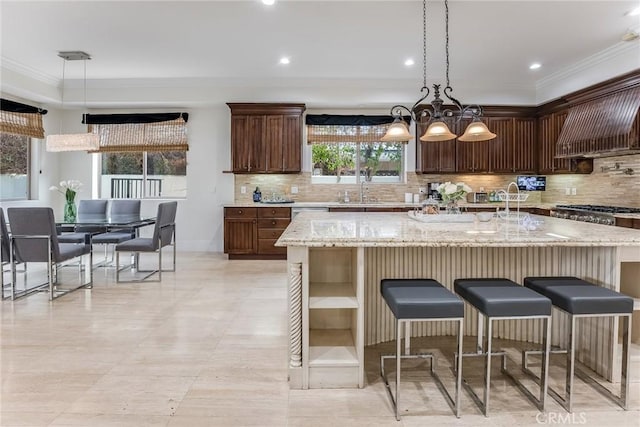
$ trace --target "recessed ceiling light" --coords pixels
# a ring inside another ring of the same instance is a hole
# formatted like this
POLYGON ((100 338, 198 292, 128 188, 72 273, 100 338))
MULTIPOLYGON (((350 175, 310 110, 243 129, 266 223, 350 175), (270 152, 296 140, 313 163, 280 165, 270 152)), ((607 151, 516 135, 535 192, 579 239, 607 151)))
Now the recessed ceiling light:
POLYGON ((624 14, 627 16, 636 16, 640 15, 640 6, 624 14))
POLYGON ((275 0, 262 0, 262 3, 266 5, 273 5, 275 2, 275 0))
POLYGON ((412 66, 416 63, 415 62, 412 58, 409 58, 405 60, 404 65, 408 67, 411 66, 412 66))
POLYGON ((282 57, 281 59, 280 57, 279 63, 283 65, 287 65, 290 64, 290 58, 288 57, 282 57))
POLYGON ((529 69, 534 70, 541 68, 541 64, 536 62, 537 63, 532 63, 529 67, 529 69))

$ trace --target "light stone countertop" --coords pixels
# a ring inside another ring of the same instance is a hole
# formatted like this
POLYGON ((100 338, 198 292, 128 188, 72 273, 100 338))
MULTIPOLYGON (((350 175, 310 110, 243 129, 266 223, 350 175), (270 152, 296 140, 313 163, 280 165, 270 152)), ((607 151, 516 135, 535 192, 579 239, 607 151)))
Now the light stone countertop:
POLYGON ((640 230, 617 227, 543 216, 530 215, 527 225, 521 225, 515 221, 507 221, 496 218, 488 222, 452 223, 443 222, 423 223, 410 218, 407 213, 353 213, 303 212, 296 216, 277 242, 275 246, 346 247, 499 247, 548 246, 636 246, 640 247, 640 230))
MULTIPOLYGON (((241 202, 223 204, 223 207, 241 208, 254 207, 280 207, 303 208, 343 207, 346 208, 364 208, 368 207, 383 208, 393 208, 395 207, 402 208, 406 207, 411 208, 422 206, 421 203, 389 202, 370 202, 366 203, 352 202, 347 203, 333 202, 304 202, 282 203, 241 202)), ((504 202, 494 202, 490 203, 460 203, 459 206, 463 208, 498 208, 502 209, 506 206, 504 202)), ((549 209, 555 206, 547 204, 521 203, 520 208, 544 208, 549 209)), ((511 201, 509 209, 515 209, 515 204, 511 201)))

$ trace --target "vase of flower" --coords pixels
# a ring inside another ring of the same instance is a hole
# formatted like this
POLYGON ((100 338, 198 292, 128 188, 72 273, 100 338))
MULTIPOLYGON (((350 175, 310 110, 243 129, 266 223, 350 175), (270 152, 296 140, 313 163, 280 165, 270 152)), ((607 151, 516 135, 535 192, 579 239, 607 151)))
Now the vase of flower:
POLYGON ((82 185, 81 181, 73 180, 69 180, 67 181, 61 181, 58 186, 54 186, 50 187, 50 190, 54 190, 59 192, 65 196, 65 204, 63 214, 64 222, 69 223, 75 223, 77 216, 77 207, 75 201, 76 195, 82 185))
POLYGON ((64 222, 71 223, 75 223, 77 216, 77 207, 75 201, 76 192, 69 189, 67 189, 65 194, 66 200, 64 208, 64 222))
POLYGON ((457 183, 446 182, 437 187, 437 191, 441 196, 442 200, 445 204, 447 214, 461 214, 461 210, 459 206, 459 201, 466 197, 466 193, 473 191, 469 186, 461 182, 457 183))

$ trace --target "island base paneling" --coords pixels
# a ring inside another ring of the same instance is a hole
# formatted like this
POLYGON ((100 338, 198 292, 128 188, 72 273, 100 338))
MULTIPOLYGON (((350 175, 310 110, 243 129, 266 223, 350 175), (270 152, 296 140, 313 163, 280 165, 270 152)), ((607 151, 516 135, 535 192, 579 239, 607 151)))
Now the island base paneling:
MULTIPOLYGON (((616 267, 617 248, 605 247, 520 247, 498 248, 476 247, 410 248, 366 248, 365 256, 365 345, 372 345, 393 340, 395 336, 394 318, 380 294, 379 289, 380 280, 384 278, 433 278, 451 290, 455 278, 488 277, 502 277, 521 283, 525 276, 577 276, 614 290, 618 281, 616 267)), ((609 318, 582 319, 578 325, 576 346, 578 360, 605 377, 612 378, 611 363, 615 346, 612 345, 612 337, 617 336, 617 321, 609 318)), ((496 322, 493 337, 497 338, 538 343, 540 335, 538 322, 532 320, 520 321, 507 320, 496 322)), ((455 324, 451 322, 417 322, 411 326, 411 336, 417 337, 445 335, 455 335, 455 324)), ((552 325, 552 346, 566 342, 567 316, 554 309, 552 325)), ((465 304, 465 336, 475 336, 477 329, 477 313, 465 304)))

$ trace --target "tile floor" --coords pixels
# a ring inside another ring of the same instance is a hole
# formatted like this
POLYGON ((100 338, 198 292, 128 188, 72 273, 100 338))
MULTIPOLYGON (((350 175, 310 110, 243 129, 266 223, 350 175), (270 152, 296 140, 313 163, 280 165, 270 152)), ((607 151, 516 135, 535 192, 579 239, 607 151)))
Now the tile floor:
MULTIPOLYGON (((177 273, 165 274, 161 283, 115 285, 112 270, 97 269, 94 290, 80 290, 49 303, 46 294, 37 294, 16 302, 1 302, 0 357, 1 373, 0 426, 189 426, 445 426, 454 425, 477 426, 558 425, 562 424, 640 426, 640 364, 634 363, 631 410, 625 412, 578 381, 575 413, 571 418, 551 399, 548 414, 541 414, 496 371, 492 392, 492 414, 488 419, 481 415, 467 394, 462 394, 462 419, 455 419, 431 380, 409 365, 403 371, 402 422, 396 422, 378 372, 378 354, 393 347, 388 343, 366 349, 367 388, 360 390, 289 390, 287 382, 287 303, 285 261, 228 261, 221 254, 203 253, 179 254, 177 273)), ((465 371, 478 391, 481 383, 480 365, 469 364, 465 371)), ((562 370, 553 369, 554 380, 563 380, 562 370)), ((415 347, 426 343, 415 341, 415 347)))

